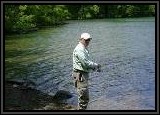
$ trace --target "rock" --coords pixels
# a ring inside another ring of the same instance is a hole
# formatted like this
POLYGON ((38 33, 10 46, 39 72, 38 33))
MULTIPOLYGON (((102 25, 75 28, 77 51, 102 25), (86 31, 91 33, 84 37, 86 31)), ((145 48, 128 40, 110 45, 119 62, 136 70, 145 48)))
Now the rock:
POLYGON ((13 88, 15 88, 19 86, 17 84, 13 84, 13 88))
POLYGON ((66 105, 64 110, 77 110, 77 108, 75 106, 71 105, 66 105))
POLYGON ((62 90, 61 90, 57 91, 57 92, 54 97, 54 99, 60 100, 67 99, 71 98, 72 96, 72 94, 70 92, 62 90))
POLYGON ((14 85, 12 86, 14 87, 17 88, 15 87, 22 89, 33 89, 37 86, 36 85, 33 81, 29 80, 17 79, 13 79, 5 81, 14 85))

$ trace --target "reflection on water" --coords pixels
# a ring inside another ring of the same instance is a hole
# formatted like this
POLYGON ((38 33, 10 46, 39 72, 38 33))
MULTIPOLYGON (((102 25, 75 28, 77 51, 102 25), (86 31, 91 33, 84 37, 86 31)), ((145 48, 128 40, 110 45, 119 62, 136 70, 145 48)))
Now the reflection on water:
POLYGON ((77 95, 73 85, 71 76, 72 68, 72 52, 75 46, 77 45, 79 36, 82 32, 89 32, 93 37, 89 47, 93 60, 101 64, 102 66, 102 72, 98 73, 94 72, 90 74, 89 84, 90 98, 90 102, 88 108, 90 110, 98 109, 103 110, 116 109, 120 110, 127 109, 155 109, 155 18, 135 18, 131 19, 105 19, 97 20, 75 21, 69 21, 69 23, 60 27, 54 28, 43 29, 33 33, 20 35, 6 36, 5 41, 5 79, 28 79, 32 81, 36 84, 36 89, 52 97, 59 90, 65 90, 70 92, 74 96, 65 102, 71 105, 77 105, 77 95))

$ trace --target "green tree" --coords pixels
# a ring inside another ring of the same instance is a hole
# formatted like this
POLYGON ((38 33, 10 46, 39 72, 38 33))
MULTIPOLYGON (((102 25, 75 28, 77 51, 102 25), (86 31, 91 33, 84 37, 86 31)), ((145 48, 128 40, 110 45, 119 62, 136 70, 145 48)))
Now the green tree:
POLYGON ((149 8, 150 16, 154 16, 155 14, 155 5, 149 5, 149 8))
POLYGON ((137 5, 132 4, 126 5, 115 5, 111 4, 103 5, 18 5, 20 4, 14 5, 6 4, 4 5, 5 11, 5 31, 6 33, 17 32, 26 32, 34 29, 35 28, 42 26, 52 26, 62 24, 68 19, 85 19, 104 18, 118 18, 133 17, 137 17, 154 16, 155 14, 155 5, 137 5))
POLYGON ((36 26, 33 21, 35 20, 33 20, 34 16, 35 15, 27 15, 25 14, 25 10, 26 10, 28 6, 26 5, 20 5, 19 8, 19 13, 17 13, 17 20, 15 24, 13 25, 13 29, 17 31, 23 31, 21 32, 26 31, 28 31, 33 28, 36 27, 36 26))
POLYGON ((13 27, 17 21, 18 19, 17 14, 19 11, 19 9, 17 5, 4 5, 5 11, 5 32, 11 33, 13 30, 14 32, 13 27))
POLYGON ((94 18, 98 16, 99 10, 99 6, 97 5, 82 5, 78 13, 79 17, 77 18, 82 19, 94 18))
POLYGON ((81 5, 66 5, 67 8, 69 13, 69 19, 78 19, 79 16, 78 13, 81 8, 81 5))

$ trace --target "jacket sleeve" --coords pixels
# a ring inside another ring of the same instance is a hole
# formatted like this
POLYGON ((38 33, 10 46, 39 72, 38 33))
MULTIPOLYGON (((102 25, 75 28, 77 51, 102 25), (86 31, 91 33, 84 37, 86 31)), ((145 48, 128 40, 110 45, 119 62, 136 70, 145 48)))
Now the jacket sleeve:
POLYGON ((83 51, 85 50, 79 50, 77 53, 77 57, 80 61, 81 62, 83 67, 91 69, 95 69, 95 66, 96 68, 98 64, 93 62, 93 61, 90 60, 88 55, 83 51))

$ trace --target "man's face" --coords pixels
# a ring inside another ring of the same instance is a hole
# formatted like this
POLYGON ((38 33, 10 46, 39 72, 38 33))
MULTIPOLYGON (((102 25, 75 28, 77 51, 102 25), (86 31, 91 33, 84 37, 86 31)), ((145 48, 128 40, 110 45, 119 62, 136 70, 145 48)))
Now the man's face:
POLYGON ((91 39, 86 39, 88 40, 82 39, 82 43, 83 43, 85 47, 88 47, 89 43, 91 39))

